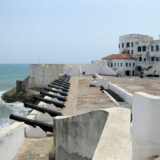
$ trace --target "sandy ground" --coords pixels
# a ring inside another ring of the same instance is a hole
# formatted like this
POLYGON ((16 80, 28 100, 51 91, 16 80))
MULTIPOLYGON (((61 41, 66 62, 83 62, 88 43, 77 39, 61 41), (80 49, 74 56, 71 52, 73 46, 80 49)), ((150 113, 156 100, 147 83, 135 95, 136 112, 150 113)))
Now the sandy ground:
POLYGON ((154 95, 160 96, 160 78, 156 77, 147 77, 143 78, 135 77, 121 77, 107 76, 103 76, 114 84, 118 85, 120 87, 131 93, 138 92, 144 92, 154 95))
MULTIPOLYGON (((102 93, 97 87, 89 87, 88 82, 88 77, 82 76, 84 77, 74 77, 70 79, 71 87, 67 98, 67 102, 65 103, 66 107, 62 110, 62 113, 67 116, 68 115, 74 115, 83 113, 94 110, 112 107, 115 107, 115 105, 106 94, 102 93)), ((48 137, 44 138, 26 138, 23 144, 19 150, 14 160, 48 160, 49 158, 49 154, 53 149, 53 137, 48 137)))

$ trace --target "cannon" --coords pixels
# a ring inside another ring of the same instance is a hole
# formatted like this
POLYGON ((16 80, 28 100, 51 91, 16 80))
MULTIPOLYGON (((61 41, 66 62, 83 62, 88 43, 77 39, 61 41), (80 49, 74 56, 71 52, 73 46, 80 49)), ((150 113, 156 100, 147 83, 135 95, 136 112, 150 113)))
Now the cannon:
POLYGON ((61 112, 58 112, 47 108, 41 107, 28 103, 24 103, 24 105, 26 108, 30 108, 38 111, 42 113, 48 113, 51 117, 60 116, 62 115, 61 112))
POLYGON ((60 89, 65 92, 68 92, 69 90, 59 86, 49 84, 48 87, 55 88, 56 89, 60 89))
POLYGON ((63 77, 58 80, 61 80, 65 82, 68 82, 70 79, 70 77, 63 77))
POLYGON ((70 83, 59 80, 55 80, 52 82, 61 83, 71 86, 70 85, 70 83))
POLYGON ((55 83, 59 85, 63 85, 69 87, 70 87, 70 84, 69 84, 62 82, 54 81, 51 83, 55 83))
POLYGON ((51 94, 47 92, 41 91, 40 90, 40 94, 48 96, 52 98, 57 98, 59 100, 65 102, 63 101, 67 101, 67 99, 61 96, 55 94, 51 94))
POLYGON ((71 87, 68 85, 67 85, 55 82, 51 82, 52 85, 55 85, 68 89, 71 87))
POLYGON ((44 88, 44 90, 49 91, 54 93, 58 93, 62 95, 62 96, 66 96, 69 95, 65 92, 59 90, 55 90, 47 88, 44 88))
POLYGON ((51 82, 52 85, 57 85, 55 86, 63 87, 65 89, 69 89, 70 87, 62 84, 54 83, 56 82, 51 82))
POLYGON ((49 104, 53 104, 57 107, 61 108, 65 107, 64 103, 59 102, 52 100, 45 99, 37 96, 34 96, 34 98, 40 101, 42 101, 49 104))
POLYGON ((52 132, 53 134, 53 125, 42 122, 35 120, 34 120, 20 116, 14 115, 15 114, 10 114, 9 118, 20 122, 24 122, 26 124, 31 126, 35 128, 37 125, 39 127, 46 132, 52 132))

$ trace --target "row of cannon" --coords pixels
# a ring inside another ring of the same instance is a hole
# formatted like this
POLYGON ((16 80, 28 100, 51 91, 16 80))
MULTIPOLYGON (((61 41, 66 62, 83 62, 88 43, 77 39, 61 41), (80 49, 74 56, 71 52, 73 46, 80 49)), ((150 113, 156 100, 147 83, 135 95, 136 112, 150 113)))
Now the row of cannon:
MULTIPOLYGON (((39 101, 41 101, 48 104, 53 104, 55 107, 60 108, 64 108, 65 106, 65 104, 63 104, 67 101, 66 97, 70 88, 70 82, 69 84, 70 76, 65 74, 63 77, 55 80, 49 84, 47 86, 51 88, 44 88, 44 90, 40 92, 41 95, 46 96, 53 98, 55 98, 58 100, 52 100, 43 98, 38 96, 34 96, 35 99, 39 101)), ((10 114, 9 118, 17 121, 22 122, 35 128, 36 126, 40 127, 43 131, 48 132, 53 132, 53 125, 36 120, 31 119, 13 114, 10 114)), ((29 103, 24 103, 24 107, 32 109, 37 111, 43 113, 43 114, 48 113, 51 117, 60 116, 63 114, 53 109, 46 108, 36 105, 29 103)))

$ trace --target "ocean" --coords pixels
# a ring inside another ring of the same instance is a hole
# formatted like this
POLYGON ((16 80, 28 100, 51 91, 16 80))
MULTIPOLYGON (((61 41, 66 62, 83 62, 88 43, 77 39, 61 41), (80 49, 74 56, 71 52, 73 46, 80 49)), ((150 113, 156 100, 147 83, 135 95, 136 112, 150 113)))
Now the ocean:
POLYGON ((23 107, 23 103, 19 102, 11 103, 7 103, 2 100, 1 97, 3 93, 11 89, 16 86, 16 80, 22 80, 26 78, 29 74, 29 65, 27 64, 0 64, 0 130, 1 130, 5 128, 10 125, 13 121, 9 119, 9 115, 12 113, 19 115, 27 115, 28 111, 29 110, 23 107))

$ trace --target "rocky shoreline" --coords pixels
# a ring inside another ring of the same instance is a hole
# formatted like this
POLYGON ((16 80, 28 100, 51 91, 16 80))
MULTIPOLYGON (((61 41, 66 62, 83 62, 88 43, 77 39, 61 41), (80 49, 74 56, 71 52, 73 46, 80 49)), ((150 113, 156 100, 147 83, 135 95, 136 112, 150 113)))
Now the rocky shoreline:
POLYGON ((34 103, 36 102, 34 98, 34 96, 42 96, 39 91, 35 90, 28 89, 26 92, 18 92, 17 94, 16 89, 17 88, 14 88, 10 90, 4 93, 3 92, 2 98, 5 102, 10 103, 12 103, 18 101, 23 103, 27 102, 34 103))

